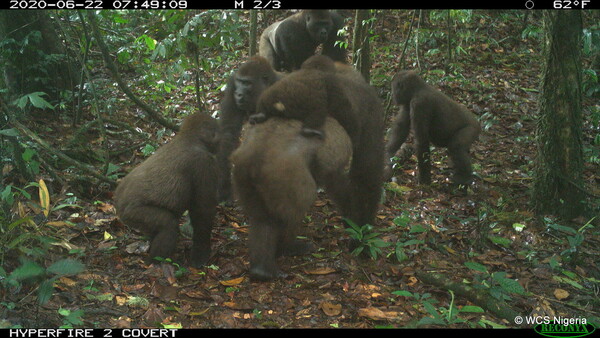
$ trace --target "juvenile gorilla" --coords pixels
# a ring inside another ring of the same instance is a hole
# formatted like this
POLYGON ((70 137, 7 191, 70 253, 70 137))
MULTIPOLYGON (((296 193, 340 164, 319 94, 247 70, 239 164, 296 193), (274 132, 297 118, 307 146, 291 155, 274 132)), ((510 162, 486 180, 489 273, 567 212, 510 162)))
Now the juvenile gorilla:
POLYGON ((230 169, 229 156, 239 145, 239 140, 243 124, 251 114, 255 113, 256 106, 258 98, 264 90, 280 79, 282 75, 274 71, 268 61, 264 58, 256 55, 244 63, 229 79, 227 85, 221 104, 221 109, 219 121, 221 130, 221 139, 220 146, 217 158, 220 176, 219 177, 219 201, 232 202, 231 190, 230 169))
POLYGON ((456 102, 426 83, 414 71, 400 71, 392 81, 392 93, 395 103, 401 106, 401 111, 394 121, 386 148, 387 159, 391 158, 405 141, 412 127, 418 163, 418 178, 420 184, 429 184, 431 180, 430 143, 438 147, 447 147, 454 169, 453 182, 458 185, 466 186, 471 182, 472 170, 469 150, 472 143, 477 139, 480 132, 480 125, 475 116, 464 106, 456 102))
POLYGON ((234 190, 243 209, 248 216, 251 225, 249 237, 250 273, 253 278, 259 280, 267 280, 286 276, 278 267, 276 260, 280 255, 296 255, 308 252, 312 246, 295 239, 298 228, 309 209, 317 198, 317 185, 324 185, 328 192, 332 189, 338 189, 335 185, 348 177, 345 171, 352 154, 352 144, 344 129, 333 119, 327 119, 324 126, 327 135, 324 139, 303 137, 300 132, 301 123, 296 120, 273 118, 264 123, 253 125, 249 128, 241 145, 232 155, 231 159, 233 164, 232 174, 234 190))
POLYGON ((276 22, 265 29, 261 36, 259 44, 259 54, 268 59, 276 71, 293 71, 298 69, 305 60, 315 53, 317 46, 323 45, 322 54, 329 56, 336 61, 345 62, 346 52, 344 48, 335 45, 338 30, 343 27, 343 18, 336 11, 322 10, 304 10, 281 21, 276 22))
POLYGON ((383 107, 374 89, 364 81, 361 75, 349 66, 339 63, 334 63, 325 56, 318 55, 309 58, 299 70, 290 74, 267 89, 259 99, 256 116, 251 116, 250 121, 257 123, 266 120, 272 116, 276 116, 295 119, 302 121, 301 135, 309 138, 312 136, 327 137, 327 131, 323 129, 323 122, 328 115, 338 121, 352 140, 353 154, 349 178, 350 182, 348 186, 340 185, 334 196, 344 215, 355 223, 361 225, 373 222, 380 200, 382 181, 384 145, 383 140, 383 107))
POLYGON ((259 123, 273 116, 279 116, 301 120, 303 124, 302 133, 306 136, 314 136, 323 137, 322 128, 326 118, 330 115, 339 121, 348 130, 356 130, 357 119, 351 108, 351 104, 344 94, 341 82, 336 76, 336 64, 328 57, 321 55, 315 55, 305 61, 300 70, 293 72, 275 86, 265 91, 258 101, 256 113, 250 117, 250 123, 259 123))
POLYGON ((188 209, 193 230, 193 244, 191 252, 191 266, 198 267, 204 265, 209 259, 211 248, 210 244, 211 232, 217 205, 217 168, 215 158, 213 154, 216 150, 218 141, 218 122, 205 114, 198 113, 186 117, 177 135, 168 143, 161 147, 152 155, 122 179, 117 188, 114 197, 117 214, 124 223, 147 233, 151 238, 148 258, 161 257, 171 257, 175 250, 179 231, 179 221, 184 211, 188 209))

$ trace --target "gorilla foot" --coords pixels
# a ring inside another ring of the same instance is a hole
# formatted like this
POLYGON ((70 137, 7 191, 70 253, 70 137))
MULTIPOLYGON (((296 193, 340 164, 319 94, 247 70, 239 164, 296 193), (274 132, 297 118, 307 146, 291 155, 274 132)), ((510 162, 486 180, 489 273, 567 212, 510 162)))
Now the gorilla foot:
POLYGON ((257 113, 249 116, 249 123, 252 124, 258 124, 263 122, 267 120, 267 116, 263 113, 257 113))

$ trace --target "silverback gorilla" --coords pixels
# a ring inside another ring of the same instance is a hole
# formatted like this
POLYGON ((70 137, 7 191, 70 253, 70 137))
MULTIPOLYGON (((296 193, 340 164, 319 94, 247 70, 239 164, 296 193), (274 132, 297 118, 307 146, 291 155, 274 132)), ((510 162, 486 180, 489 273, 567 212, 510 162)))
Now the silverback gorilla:
POLYGON ((330 57, 335 61, 346 62, 346 52, 344 48, 335 45, 338 30, 343 27, 343 18, 336 11, 322 10, 303 10, 283 20, 274 23, 265 29, 261 36, 259 44, 259 54, 267 59, 276 71, 293 71, 300 68, 301 64, 314 53, 317 47, 322 44, 322 54, 330 57))
POLYGON ((302 123, 297 120, 274 117, 260 124, 251 125, 248 129, 241 146, 231 155, 233 187, 239 202, 250 220, 249 249, 251 278, 258 280, 268 280, 286 276, 277 266, 277 257, 284 255, 299 255, 310 251, 312 246, 296 239, 296 234, 302 220, 317 196, 317 186, 325 186, 327 191, 338 189, 337 185, 348 177, 345 171, 352 155, 352 147, 350 139, 343 129, 334 119, 328 118, 324 123, 325 138, 306 137, 301 134, 302 123))
MULTIPOLYGON (((392 94, 395 103, 401 106, 401 111, 394 121, 390 134, 390 138, 386 146, 386 159, 391 158, 405 141, 412 127, 418 163, 418 179, 421 184, 431 184, 430 142, 439 147, 444 147, 448 149, 449 156, 453 163, 454 171, 453 181, 455 185, 466 186, 471 182, 472 170, 469 150, 471 145, 477 138, 480 132, 480 125, 475 116, 464 106, 456 102, 428 84, 413 71, 400 71, 392 81, 392 94)), ((385 170, 391 174, 390 162, 385 170)))
POLYGON ((246 61, 229 79, 227 85, 221 104, 221 109, 219 121, 221 131, 220 145, 217 157, 219 172, 219 201, 232 202, 230 172, 230 167, 229 156, 239 145, 239 140, 243 124, 247 120, 250 115, 254 114, 258 98, 264 90, 280 79, 282 75, 274 71, 268 61, 264 58, 259 56, 255 56, 246 61))
POLYGON ((190 218, 193 229, 193 245, 191 251, 191 266, 200 267, 208 261, 211 249, 210 240, 217 202, 217 170, 215 158, 213 154, 216 150, 219 137, 217 121, 206 114, 196 113, 185 118, 178 134, 168 143, 163 146, 121 180, 115 192, 115 205, 118 216, 124 223, 147 233, 150 237, 149 260, 158 256, 164 258, 171 257, 176 248, 180 218, 185 210, 189 211, 190 218))

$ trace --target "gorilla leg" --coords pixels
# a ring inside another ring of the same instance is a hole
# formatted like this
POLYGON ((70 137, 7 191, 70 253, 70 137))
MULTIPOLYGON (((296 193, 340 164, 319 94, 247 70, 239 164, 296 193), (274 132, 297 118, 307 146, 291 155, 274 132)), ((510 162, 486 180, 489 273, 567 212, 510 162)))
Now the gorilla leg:
POLYGON ((131 213, 134 217, 127 217, 122 219, 123 222, 135 228, 141 229, 145 229, 150 238, 150 244, 148 260, 149 264, 156 257, 167 258, 171 257, 175 250, 179 233, 179 217, 176 217, 173 213, 166 209, 152 206, 140 206, 135 209, 135 213, 131 213))
POLYGON ((401 106, 401 110, 392 123, 392 127, 389 134, 389 139, 386 145, 385 153, 384 178, 385 181, 389 180, 392 176, 392 167, 391 158, 394 157, 398 150, 405 142, 410 132, 410 115, 407 109, 401 106))
POLYGON ((414 132, 415 130, 415 149, 417 158, 418 170, 418 178, 419 184, 431 184, 431 173, 430 150, 430 145, 429 138, 426 127, 416 126, 414 132))
POLYGON ((351 188, 350 182, 347 175, 334 174, 336 175, 329 175, 323 180, 323 184, 327 193, 338 207, 342 215, 350 215, 354 207, 353 198, 353 192, 351 188))
POLYGON ((256 217, 252 219, 252 225, 249 236, 250 272, 252 278, 259 280, 268 280, 287 276, 278 267, 276 262, 280 245, 280 240, 285 237, 285 231, 280 224, 276 224, 271 217, 256 217))
POLYGON ((191 223, 193 228, 193 242, 191 252, 191 265, 197 268, 204 266, 209 261, 211 250, 211 236, 212 226, 216 212, 216 201, 213 203, 207 203, 207 201, 201 201, 205 203, 198 203, 194 209, 189 211, 191 223))
POLYGON ((408 111, 402 107, 400 112, 393 122, 392 127, 390 131, 390 138, 386 146, 386 160, 394 156, 397 151, 403 144, 406 140, 410 132, 410 115, 408 111))
POLYGON ((452 161, 454 170, 453 183, 459 185, 467 185, 471 183, 472 175, 472 169, 469 151, 470 146, 477 136, 479 131, 469 126, 458 131, 454 136, 448 146, 449 157, 452 161))

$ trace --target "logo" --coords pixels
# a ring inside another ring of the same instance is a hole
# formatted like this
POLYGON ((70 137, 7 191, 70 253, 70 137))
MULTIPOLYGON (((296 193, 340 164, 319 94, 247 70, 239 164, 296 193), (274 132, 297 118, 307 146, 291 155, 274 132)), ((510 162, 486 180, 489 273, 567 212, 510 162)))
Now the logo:
POLYGON ((591 324, 571 324, 549 323, 543 323, 535 326, 534 329, 538 334, 548 337, 558 338, 567 337, 583 337, 592 334, 596 328, 591 324))

